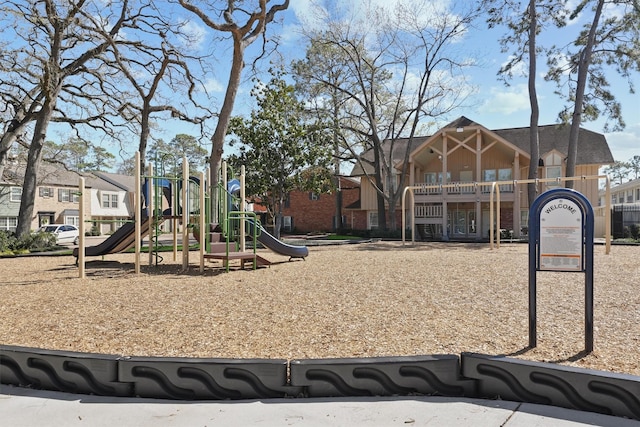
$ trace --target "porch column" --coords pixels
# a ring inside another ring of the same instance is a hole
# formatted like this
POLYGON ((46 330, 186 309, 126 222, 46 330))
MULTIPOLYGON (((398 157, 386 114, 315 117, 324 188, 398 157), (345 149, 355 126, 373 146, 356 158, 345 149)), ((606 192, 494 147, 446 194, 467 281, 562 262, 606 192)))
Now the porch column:
MULTIPOLYGON (((476 129, 476 173, 475 182, 482 182, 482 135, 480 129, 476 129)), ((481 241, 482 237, 482 221, 481 194, 482 194, 480 185, 475 188, 476 204, 475 202, 476 216, 476 239, 481 241)))
MULTIPOLYGON (((448 222, 447 190, 444 188, 442 188, 441 196, 442 200, 442 223, 443 235, 442 237, 443 241, 449 241, 449 236, 447 228, 448 222)), ((447 133, 443 131, 442 154, 442 180, 440 184, 448 183, 447 176, 447 153, 448 149, 447 144, 447 133)))
MULTIPOLYGON (((520 185, 514 185, 513 220, 514 236, 519 239, 521 232, 521 218, 520 211, 521 207, 520 196, 520 185)), ((514 169, 513 174, 514 180, 520 180, 519 152, 515 152, 513 167, 514 169)))
POLYGON ((409 164, 409 186, 414 186, 415 184, 415 165, 413 161, 410 161, 409 164))

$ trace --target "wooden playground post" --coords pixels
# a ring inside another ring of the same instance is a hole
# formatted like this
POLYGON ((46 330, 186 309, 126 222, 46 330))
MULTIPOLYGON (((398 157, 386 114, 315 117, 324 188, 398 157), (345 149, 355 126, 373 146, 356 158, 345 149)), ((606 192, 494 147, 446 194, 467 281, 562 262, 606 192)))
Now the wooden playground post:
POLYGON ((140 274, 140 260, 141 238, 141 176, 140 157, 140 153, 138 150, 135 154, 135 187, 133 209, 134 207, 134 217, 135 249, 135 274, 140 274))
POLYGON ((182 183, 182 249, 182 270, 187 272, 189 264, 189 228, 188 230, 190 206, 189 193, 189 164, 185 155, 183 158, 182 183))
POLYGON ((205 198, 205 174, 201 172, 200 174, 199 203, 199 208, 200 212, 199 219, 200 250, 200 273, 204 272, 204 263, 205 259, 204 257, 206 248, 205 227, 205 217, 206 213, 205 198))
MULTIPOLYGON (((244 211, 245 199, 245 166, 243 165, 241 166, 240 185, 240 202, 239 211, 244 211)), ((243 214, 240 218, 240 252, 246 252, 245 231, 245 218, 243 214)))
POLYGON ((152 245, 153 235, 154 211, 155 206, 154 195, 154 191, 153 164, 149 161, 148 173, 149 177, 147 179, 148 184, 147 187, 149 197, 147 201, 148 217, 148 256, 149 266, 153 266, 153 249, 152 245))
POLYGON ((84 206, 85 196, 84 198, 85 186, 85 180, 82 176, 79 180, 79 239, 78 255, 79 275, 81 279, 85 278, 85 233, 84 218, 85 220, 84 206))

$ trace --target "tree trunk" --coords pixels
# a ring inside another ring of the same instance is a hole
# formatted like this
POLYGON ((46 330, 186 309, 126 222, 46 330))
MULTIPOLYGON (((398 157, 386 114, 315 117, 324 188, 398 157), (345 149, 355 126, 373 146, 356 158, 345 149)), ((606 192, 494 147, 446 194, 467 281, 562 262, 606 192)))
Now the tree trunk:
MULTIPOLYGON (((598 0, 598 2, 592 23, 586 43, 579 57, 577 82, 574 109, 572 119, 569 139, 566 172, 566 177, 571 177, 575 176, 575 171, 577 156, 579 133, 581 122, 581 117, 588 74, 588 70, 591 62, 591 57, 595 40, 595 35, 604 4, 604 0, 598 0)), ((573 181, 566 181, 565 188, 573 188, 574 185, 573 181)))
MULTIPOLYGON (((210 167, 210 185, 212 190, 211 205, 211 220, 217 223, 221 220, 218 216, 217 207, 217 193, 220 164, 221 164, 224 147, 224 142, 227 132, 239 86, 244 65, 243 57, 245 48, 245 44, 239 33, 233 33, 233 38, 234 44, 232 66, 230 71, 228 83, 223 104, 218 117, 218 121, 212 139, 212 147, 209 161, 210 167)), ((221 184, 226 188, 226 183, 221 184)))
MULTIPOLYGON (((530 0, 529 7, 530 20, 529 35, 529 66, 528 87, 531 111, 530 120, 530 133, 529 137, 530 149, 530 159, 528 179, 538 179, 538 167, 540 158, 538 125, 539 119, 539 108, 535 81, 537 72, 536 44, 537 22, 536 4, 535 0, 530 0)), ((535 183, 530 183, 527 185, 528 205, 531 206, 537 195, 537 189, 535 183)))
MULTIPOLYGON (((47 128, 53 114, 54 106, 50 103, 45 103, 42 108, 37 119, 31 144, 29 149, 22 191, 21 202, 18 217, 18 222, 16 232, 17 236, 21 237, 30 233, 31 229, 31 223, 34 212, 34 205, 37 187, 38 172, 42 156, 42 151, 46 137, 47 128)), ((57 95, 51 99, 57 99, 57 95)))
POLYGON ((146 151, 148 144, 148 140, 150 133, 150 122, 149 118, 150 114, 150 108, 148 102, 145 101, 143 107, 142 115, 141 120, 141 130, 138 150, 140 154, 140 170, 145 172, 145 167, 146 151))

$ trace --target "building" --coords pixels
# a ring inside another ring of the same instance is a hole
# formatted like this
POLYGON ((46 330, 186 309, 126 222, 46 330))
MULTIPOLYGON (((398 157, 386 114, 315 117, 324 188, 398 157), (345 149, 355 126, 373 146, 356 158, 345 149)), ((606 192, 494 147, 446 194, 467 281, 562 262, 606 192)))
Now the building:
POLYGON ((339 188, 336 192, 320 194, 308 191, 293 191, 288 195, 283 212, 283 231, 288 232, 309 233, 334 231, 336 227, 336 197, 340 197, 342 207, 341 212, 343 229, 359 228, 355 218, 347 207, 357 202, 360 197, 360 188, 359 179, 348 177, 340 177, 339 188))
MULTIPOLYGON (((417 236, 426 239, 438 239, 483 240, 489 238, 490 222, 490 182, 521 180, 528 178, 530 157, 529 150, 529 128, 516 128, 491 130, 462 116, 430 136, 397 141, 393 153, 394 164, 392 182, 398 184, 407 146, 409 153, 404 185, 425 187, 415 192, 414 212, 417 236), (440 186, 447 184, 452 188, 440 186)), ((559 125, 539 126, 540 157, 538 178, 556 178, 565 176, 570 127, 559 125)), ((500 228, 510 229, 516 237, 526 233, 528 225, 528 206, 526 184, 500 185, 501 201, 500 228)), ((604 135, 581 128, 579 138, 579 146, 575 176, 596 176, 600 167, 614 161, 604 135)), ((360 203, 357 213, 366 215, 368 229, 378 227, 376 190, 368 179, 362 178, 360 203)), ((598 201, 598 180, 577 180, 573 186, 596 206, 598 201)), ((564 185, 559 182, 539 184, 538 192, 564 185)), ((359 164, 354 167, 351 176, 364 178, 365 172, 359 164)), ((396 210, 396 218, 401 219, 401 205, 396 210)))
MULTIPOLYGON (((640 179, 636 179, 615 186, 610 189, 612 210, 611 215, 611 230, 613 238, 625 238, 630 236, 630 227, 634 226, 640 226, 640 179)), ((599 196, 600 204, 600 209, 604 209, 605 203, 605 190, 600 190, 599 196)))
POLYGON ((110 234, 122 226, 125 221, 131 220, 134 214, 133 208, 135 189, 135 177, 125 175, 102 172, 94 172, 91 178, 88 178, 85 185, 90 188, 90 212, 86 212, 87 219, 94 221, 93 226, 97 228, 100 234, 110 234))
MULTIPOLYGON (((624 204, 640 204, 640 179, 636 179, 618 185, 612 186, 610 190, 611 194, 611 205, 624 204)), ((599 206, 605 206, 605 190, 600 190, 599 195, 599 206)))
MULTIPOLYGON (((79 199, 78 184, 80 175, 76 172, 68 171, 61 166, 56 164, 42 163, 39 169, 38 185, 31 222, 31 229, 34 230, 44 225, 56 223, 63 223, 75 225, 79 225, 79 199)), ((0 184, 0 229, 15 231, 21 200, 24 169, 24 165, 16 162, 10 162, 6 166, 0 184)), ((84 208, 89 208, 88 200, 84 208)))
MULTIPOLYGON (((79 177, 85 177, 85 200, 84 211, 86 220, 91 220, 100 234, 107 234, 119 228, 125 220, 129 220, 133 214, 134 177, 101 172, 89 173, 80 173, 66 170, 62 165, 43 163, 40 167, 36 197, 34 201, 34 211, 30 228, 34 230, 46 224, 70 224, 78 226, 80 221, 79 190, 79 177)), ((10 162, 5 168, 0 185, 0 230, 15 231, 21 202, 24 165, 10 162)), ((92 228, 87 225, 87 231, 92 228)))

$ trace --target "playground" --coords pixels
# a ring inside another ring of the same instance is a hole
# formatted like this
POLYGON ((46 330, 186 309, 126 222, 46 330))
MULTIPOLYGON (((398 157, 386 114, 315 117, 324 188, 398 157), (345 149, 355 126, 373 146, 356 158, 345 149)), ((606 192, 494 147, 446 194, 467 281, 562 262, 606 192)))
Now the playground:
POLYGON ((640 375, 640 282, 639 247, 615 245, 607 256, 604 246, 595 246, 595 342, 592 354, 584 354, 584 275, 540 271, 538 278, 538 346, 528 350, 527 283, 527 244, 504 244, 493 250, 486 244, 419 243, 404 246, 399 242, 377 242, 352 245, 311 247, 307 260, 289 261, 289 257, 261 248, 256 252, 271 261, 271 266, 227 272, 221 268, 208 268, 201 274, 196 258, 184 272, 181 257, 175 262, 168 256, 160 266, 142 265, 141 274, 135 274, 135 254, 112 254, 86 261, 86 278, 80 279, 73 257, 26 257, 0 260, 3 275, 0 308, 0 344, 117 355, 225 358, 309 358, 399 356, 470 352, 512 357, 636 375, 640 375))

